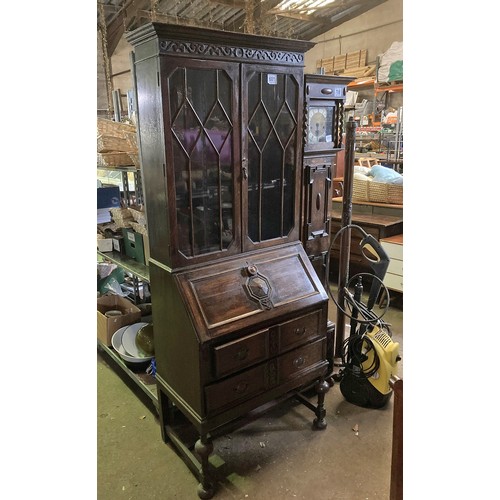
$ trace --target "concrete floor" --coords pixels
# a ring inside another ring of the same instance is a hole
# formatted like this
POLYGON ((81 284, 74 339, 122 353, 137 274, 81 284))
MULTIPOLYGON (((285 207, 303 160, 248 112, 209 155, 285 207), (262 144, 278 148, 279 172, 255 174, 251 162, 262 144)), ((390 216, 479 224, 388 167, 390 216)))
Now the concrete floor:
MULTIPOLYGON (((346 402, 336 383, 325 396, 327 428, 322 431, 311 430, 314 414, 302 404, 290 401, 272 410, 263 417, 230 434, 214 439, 214 451, 210 459, 220 478, 214 499, 251 499, 356 500, 389 499, 391 466, 393 420, 393 397, 383 409, 366 409, 346 402), (353 430, 357 425, 358 433, 353 430)), ((99 353, 97 359, 97 490, 98 500, 197 499, 197 480, 173 448, 162 441, 158 419, 107 363, 99 353)), ((392 325, 392 340, 399 343, 402 358, 403 320, 402 299, 398 295, 383 318, 392 325)), ((331 321, 336 322, 334 303, 329 308, 331 321)), ((402 360, 398 368, 398 375, 403 378, 402 360)))

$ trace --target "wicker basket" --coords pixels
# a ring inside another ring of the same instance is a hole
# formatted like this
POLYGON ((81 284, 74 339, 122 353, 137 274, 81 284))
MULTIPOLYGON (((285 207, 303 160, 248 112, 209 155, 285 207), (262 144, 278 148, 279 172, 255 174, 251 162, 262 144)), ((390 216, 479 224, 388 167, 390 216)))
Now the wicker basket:
POLYGON ((368 201, 368 184, 371 182, 364 180, 362 180, 355 178, 353 180, 353 193, 352 197, 353 201, 368 201))
POLYGON ((128 209, 135 222, 145 225, 146 223, 146 215, 145 215, 144 211, 137 209, 133 207, 129 207, 128 209))
POLYGON ((123 133, 124 138, 126 139, 129 144, 129 149, 128 147, 127 151, 138 151, 137 134, 135 130, 131 131, 124 130, 123 133))
POLYGON ((107 153, 97 153, 97 165, 103 167, 126 166, 131 166, 135 165, 129 154, 124 152, 109 152, 107 153))
POLYGON ((101 135, 112 136, 122 138, 126 140, 125 133, 136 132, 136 127, 127 123, 119 122, 97 117, 97 136, 101 135))
POLYGON ((353 201, 394 204, 403 205, 403 185, 399 185, 359 179, 353 178, 353 201))
POLYGON ((113 220, 117 227, 120 228, 126 227, 127 228, 131 227, 131 223, 133 220, 132 215, 128 208, 110 208, 110 212, 113 220))
POLYGON ((140 167, 140 163, 139 156, 138 152, 134 151, 128 151, 127 154, 128 154, 133 165, 137 167, 140 167))
POLYGON ((403 205, 403 185, 388 184, 388 203, 395 204, 403 205))
POLYGON ((125 138, 115 136, 105 135, 99 135, 97 138, 97 153, 116 152, 124 152, 135 151, 137 148, 132 147, 129 140, 125 138))
POLYGON ((136 222, 131 221, 130 224, 133 229, 138 233, 142 234, 143 235, 148 235, 147 229, 145 225, 140 224, 136 222))

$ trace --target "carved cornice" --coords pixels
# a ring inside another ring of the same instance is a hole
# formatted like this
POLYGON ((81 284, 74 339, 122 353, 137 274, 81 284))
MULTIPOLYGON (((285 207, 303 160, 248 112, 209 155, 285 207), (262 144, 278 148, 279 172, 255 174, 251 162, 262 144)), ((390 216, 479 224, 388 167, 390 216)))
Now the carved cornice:
POLYGON ((302 53, 255 48, 251 48, 231 46, 198 42, 164 40, 160 42, 160 54, 173 53, 182 55, 197 56, 201 56, 205 58, 224 58, 251 61, 259 61, 303 65, 304 57, 302 53))

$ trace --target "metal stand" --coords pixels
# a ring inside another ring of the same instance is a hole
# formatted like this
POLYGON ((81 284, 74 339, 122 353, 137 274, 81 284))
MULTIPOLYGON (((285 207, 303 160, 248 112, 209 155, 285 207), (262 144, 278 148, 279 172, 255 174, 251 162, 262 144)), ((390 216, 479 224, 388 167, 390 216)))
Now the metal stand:
MULTIPOLYGON (((343 195, 342 202, 343 203, 342 214, 341 229, 351 224, 352 218, 352 201, 355 149, 356 122, 351 116, 346 126, 346 135, 345 158, 343 195)), ((344 230, 341 236, 340 245, 338 285, 338 302, 341 308, 345 309, 344 295, 343 290, 349 279, 349 263, 351 232, 351 228, 344 230)), ((336 358, 341 358, 345 332, 345 316, 338 307, 337 309, 337 321, 335 329, 335 349, 334 354, 336 358)))

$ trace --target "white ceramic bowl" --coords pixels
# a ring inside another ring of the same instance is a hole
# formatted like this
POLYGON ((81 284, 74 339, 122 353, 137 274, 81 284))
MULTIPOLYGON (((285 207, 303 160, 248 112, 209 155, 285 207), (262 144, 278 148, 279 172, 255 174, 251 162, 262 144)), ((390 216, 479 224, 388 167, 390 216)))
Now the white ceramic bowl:
POLYGON ((130 325, 126 325, 115 332, 112 337, 111 342, 114 349, 122 359, 126 362, 137 364, 146 362, 151 360, 154 356, 148 357, 137 357, 129 355, 126 351, 122 343, 122 337, 124 333, 130 325))
POLYGON ((136 339, 138 332, 142 327, 148 324, 144 322, 140 322, 129 325, 123 333, 121 343, 125 350, 126 354, 136 358, 144 358, 148 357, 146 353, 139 349, 136 344, 136 339))

